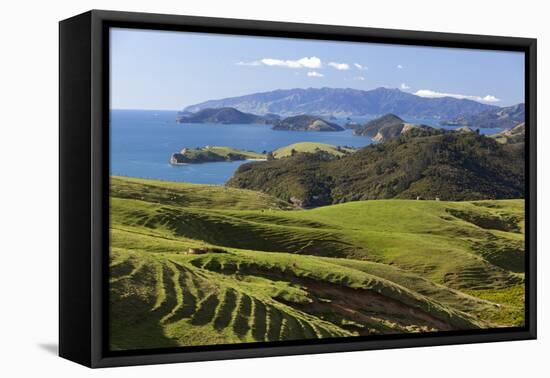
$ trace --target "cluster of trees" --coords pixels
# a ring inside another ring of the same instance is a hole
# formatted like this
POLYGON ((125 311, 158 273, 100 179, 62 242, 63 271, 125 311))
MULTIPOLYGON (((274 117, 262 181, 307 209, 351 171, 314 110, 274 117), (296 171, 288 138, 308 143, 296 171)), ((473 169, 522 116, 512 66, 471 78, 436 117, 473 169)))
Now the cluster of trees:
POLYGON ((266 162, 245 164, 238 169, 227 185, 263 191, 287 201, 291 198, 299 199, 305 208, 357 200, 399 198, 415 199, 421 197, 426 199, 465 200, 514 198, 524 198, 524 146, 498 144, 493 139, 474 133, 426 133, 419 131, 420 135, 406 133, 390 142, 368 146, 352 154, 337 158, 324 152, 308 153, 294 153, 291 157, 266 162))

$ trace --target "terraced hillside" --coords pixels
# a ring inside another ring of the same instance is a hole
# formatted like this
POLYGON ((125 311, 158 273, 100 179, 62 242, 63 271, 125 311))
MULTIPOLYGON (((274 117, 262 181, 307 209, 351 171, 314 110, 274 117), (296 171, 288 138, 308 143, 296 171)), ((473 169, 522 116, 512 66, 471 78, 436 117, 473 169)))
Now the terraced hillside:
POLYGON ((110 324, 110 343, 113 350, 335 337, 363 335, 456 330, 520 325, 523 321, 523 200, 463 202, 391 200, 353 202, 308 210, 293 210, 285 203, 259 192, 215 186, 183 184, 115 177, 111 179, 110 324))

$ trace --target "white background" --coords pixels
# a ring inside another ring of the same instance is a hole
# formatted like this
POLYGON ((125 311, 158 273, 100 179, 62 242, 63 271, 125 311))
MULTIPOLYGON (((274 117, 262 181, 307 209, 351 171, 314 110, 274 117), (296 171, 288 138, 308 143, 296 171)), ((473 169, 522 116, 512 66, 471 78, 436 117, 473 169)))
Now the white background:
POLYGON ((550 214, 549 201, 544 190, 548 185, 547 166, 550 162, 548 150, 550 127, 545 106, 548 100, 543 91, 548 88, 550 28, 545 1, 461 1, 387 0, 383 1, 227 0, 164 1, 159 0, 107 1, 12 1, 3 2, 0 40, 0 88, 2 95, 0 111, 0 196, 1 200, 0 267, 0 375, 4 377, 32 376, 173 377, 177 376, 198 377, 330 377, 357 376, 450 377, 481 376, 492 377, 549 376, 550 345, 547 318, 549 301, 543 298, 549 285, 550 267, 545 253, 549 245, 545 234, 549 232, 544 215, 550 214), (93 8, 119 10, 303 22, 420 30, 533 37, 538 38, 539 170, 539 282, 539 341, 531 341, 332 354, 94 370, 87 369, 55 356, 57 346, 58 146, 58 21, 93 8))

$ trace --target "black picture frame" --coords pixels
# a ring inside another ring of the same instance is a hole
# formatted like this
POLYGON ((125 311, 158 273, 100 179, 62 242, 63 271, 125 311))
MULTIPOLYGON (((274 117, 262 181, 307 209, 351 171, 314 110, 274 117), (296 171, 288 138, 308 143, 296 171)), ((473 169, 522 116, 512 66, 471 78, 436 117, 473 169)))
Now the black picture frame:
POLYGON ((59 356, 90 367, 102 367, 304 354, 518 340, 536 339, 536 63, 536 39, 396 30, 184 16, 92 10, 59 23, 59 100, 60 184, 59 266, 59 356), (525 91, 527 132, 526 139, 526 255, 525 327, 439 333, 291 342, 265 343, 118 352, 109 352, 106 347, 108 326, 107 299, 108 256, 109 132, 109 48, 108 29, 114 27, 296 38, 495 50, 520 51, 525 53, 525 91))

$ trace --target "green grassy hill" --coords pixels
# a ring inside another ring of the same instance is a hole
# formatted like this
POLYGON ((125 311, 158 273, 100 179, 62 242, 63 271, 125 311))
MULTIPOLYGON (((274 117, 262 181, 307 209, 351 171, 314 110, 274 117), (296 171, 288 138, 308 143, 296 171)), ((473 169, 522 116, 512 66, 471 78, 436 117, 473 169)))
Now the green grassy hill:
POLYGON ((301 153, 314 153, 320 151, 322 151, 334 156, 340 157, 346 155, 350 153, 355 152, 355 149, 347 147, 340 147, 329 144, 312 142, 300 142, 283 147, 273 151, 273 156, 278 159, 281 158, 291 156, 293 151, 301 153))
POLYGON ((212 162, 234 161, 241 160, 266 160, 266 155, 251 151, 241 150, 235 148, 222 146, 204 146, 206 147, 192 148, 186 148, 177 153, 173 153, 170 160, 172 164, 188 164, 212 162))
MULTIPOLYGON (((242 160, 267 160, 266 154, 232 148, 224 146, 207 146, 196 148, 187 148, 171 155, 171 163, 176 165, 181 164, 190 164, 212 162, 218 162, 242 160)), ((344 156, 356 151, 355 149, 347 147, 341 147, 323 143, 305 142, 301 142, 282 147, 272 152, 272 156, 277 159, 291 156, 295 153, 308 153, 325 152, 331 156, 340 157, 344 156)))
POLYGON ((524 225, 522 200, 463 202, 392 200, 352 202, 309 210, 291 210, 286 203, 259 192, 215 186, 173 183, 115 177, 111 179, 111 222, 110 281, 111 347, 115 350, 195 345, 451 330, 519 325, 523 323, 523 241, 524 225))

